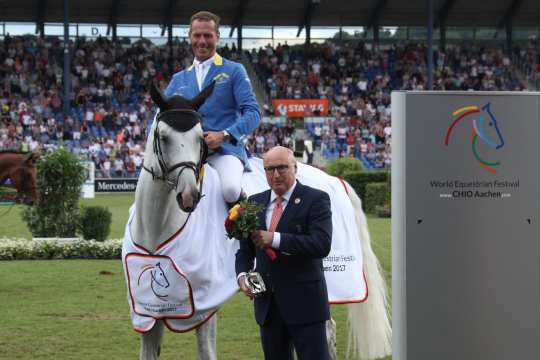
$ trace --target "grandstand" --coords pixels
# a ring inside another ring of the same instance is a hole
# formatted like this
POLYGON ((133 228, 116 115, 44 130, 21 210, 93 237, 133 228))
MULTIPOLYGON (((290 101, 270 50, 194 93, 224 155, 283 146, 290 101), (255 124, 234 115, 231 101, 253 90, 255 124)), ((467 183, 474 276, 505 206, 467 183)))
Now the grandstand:
POLYGON ((172 75, 192 63, 191 50, 186 40, 188 16, 202 8, 217 12, 223 17, 221 55, 245 64, 254 85, 265 120, 246 143, 253 154, 259 154, 278 143, 302 151, 304 139, 313 141, 316 162, 350 156, 360 158, 366 168, 377 169, 391 167, 391 126, 390 93, 394 90, 513 90, 536 89, 540 82, 540 61, 539 35, 540 5, 532 1, 493 1, 489 11, 463 1, 432 1, 432 16, 426 16, 439 30, 436 34, 430 26, 421 28, 426 17, 425 2, 373 1, 369 2, 321 1, 284 2, 278 1, 257 5, 253 2, 239 1, 237 6, 225 6, 225 2, 200 2, 184 7, 171 0, 161 8, 142 10, 143 2, 103 1, 99 2, 67 1, 49 4, 42 0, 37 7, 21 1, 1 1, 0 54, 0 149, 45 151, 64 145, 84 159, 94 161, 97 177, 136 177, 142 166, 146 129, 155 112, 147 89, 150 82, 156 80, 164 88, 172 75), (36 17, 29 17, 27 8, 35 8, 36 17), (290 112, 285 104, 292 104, 296 110, 290 112))

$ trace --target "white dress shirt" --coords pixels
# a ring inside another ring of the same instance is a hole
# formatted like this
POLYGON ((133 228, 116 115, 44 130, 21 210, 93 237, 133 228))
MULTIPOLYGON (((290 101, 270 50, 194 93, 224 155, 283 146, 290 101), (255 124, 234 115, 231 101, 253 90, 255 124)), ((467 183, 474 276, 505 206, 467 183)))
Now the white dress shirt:
POLYGON ((203 84, 206 76, 208 73, 211 66, 214 61, 214 59, 215 55, 208 59, 201 62, 196 59, 195 58, 193 63, 196 73, 196 77, 199 89, 199 91, 202 91, 203 84))
MULTIPOLYGON (((273 209, 274 209, 278 195, 272 190, 270 198, 270 203, 266 211, 266 223, 267 229, 270 227, 273 209)), ((285 194, 282 195, 282 215, 297 184, 296 179, 295 181, 285 194)), ((280 232, 274 232, 272 244, 272 248, 279 250, 280 242, 280 232)))

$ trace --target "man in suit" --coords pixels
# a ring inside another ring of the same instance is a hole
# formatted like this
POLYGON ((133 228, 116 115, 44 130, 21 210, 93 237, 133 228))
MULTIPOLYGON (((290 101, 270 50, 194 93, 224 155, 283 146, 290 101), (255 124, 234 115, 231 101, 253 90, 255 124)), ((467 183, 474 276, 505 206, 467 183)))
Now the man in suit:
POLYGON ((260 124, 260 111, 252 89, 250 80, 243 65, 223 58, 215 51, 219 40, 219 25, 220 17, 204 10, 191 16, 189 36, 194 57, 194 62, 190 67, 174 75, 164 93, 166 96, 179 95, 187 99, 192 99, 204 89, 214 83, 214 90, 199 110, 203 118, 203 125, 205 141, 208 147, 216 153, 208 158, 210 165, 219 172, 223 195, 226 202, 233 203, 237 201, 241 194, 241 181, 244 168, 248 166, 244 140, 260 124))
POLYGON ((264 205, 264 209, 259 216, 259 230, 253 233, 251 240, 241 241, 236 257, 236 269, 239 285, 242 291, 252 299, 252 295, 244 283, 245 273, 251 270, 256 257, 256 270, 263 277, 267 290, 264 294, 254 299, 256 321, 260 327, 262 345, 266 360, 283 360, 292 359, 292 349, 293 345, 300 360, 327 360, 329 356, 326 338, 325 321, 329 319, 329 309, 326 283, 323 272, 322 259, 330 253, 332 229, 330 198, 327 193, 304 185, 296 180, 296 161, 291 150, 279 146, 271 149, 262 157, 268 183, 271 189, 251 196, 249 201, 264 205), (274 262, 265 252, 266 248, 272 248, 279 254, 274 262))

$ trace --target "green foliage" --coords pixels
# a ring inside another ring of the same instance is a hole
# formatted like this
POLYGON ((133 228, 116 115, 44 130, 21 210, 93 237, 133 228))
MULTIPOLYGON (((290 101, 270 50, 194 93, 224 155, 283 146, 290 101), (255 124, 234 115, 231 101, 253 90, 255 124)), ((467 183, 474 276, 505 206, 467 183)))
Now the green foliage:
POLYGON ((388 181, 389 176, 389 172, 381 171, 364 172, 354 171, 347 171, 342 176, 355 190, 360 198, 362 199, 364 211, 366 208, 366 185, 370 183, 375 183, 388 181))
POLYGON ((363 172, 363 167, 361 161, 355 158, 345 157, 334 160, 328 162, 326 168, 326 172, 331 175, 343 177, 344 173, 352 171, 363 172))
POLYGON ((84 167, 75 156, 63 148, 47 155, 40 160, 37 166, 38 174, 37 185, 39 193, 39 198, 36 205, 23 210, 23 218, 26 222, 32 234, 36 237, 72 237, 76 235, 79 219, 78 206, 81 188, 86 176, 84 167))
POLYGON ((109 240, 104 242, 90 241, 55 241, 57 240, 45 241, 9 240, 0 240, 0 260, 33 260, 56 259, 121 259, 121 254, 122 240, 109 240))
POLYGON ((83 207, 81 212, 80 229, 84 239, 89 240, 104 241, 110 233, 110 228, 112 220, 112 213, 106 207, 98 206, 93 206, 91 207, 83 207))
POLYGON ((390 201, 390 191, 387 182, 382 182, 378 183, 370 183, 366 185, 366 193, 365 204, 366 212, 370 213, 374 213, 377 206, 382 206, 387 205, 390 201))

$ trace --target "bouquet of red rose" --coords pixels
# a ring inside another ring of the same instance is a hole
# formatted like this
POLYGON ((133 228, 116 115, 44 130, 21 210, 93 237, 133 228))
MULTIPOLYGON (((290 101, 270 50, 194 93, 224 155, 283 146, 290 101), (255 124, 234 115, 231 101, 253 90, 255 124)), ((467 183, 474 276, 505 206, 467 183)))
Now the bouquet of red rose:
MULTIPOLYGON (((229 210, 229 214, 225 221, 225 227, 226 233, 229 239, 246 240, 250 240, 251 235, 258 227, 258 213, 263 210, 264 206, 246 201, 241 201, 229 210)), ((265 249, 265 251, 268 256, 274 261, 276 257, 276 254, 274 250, 270 248, 265 249)))

